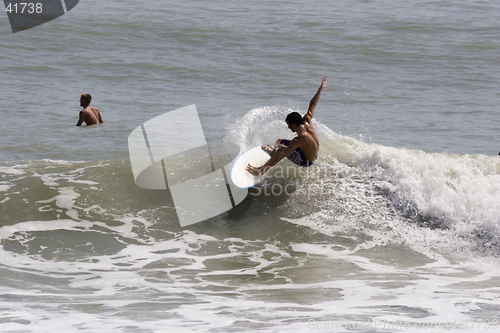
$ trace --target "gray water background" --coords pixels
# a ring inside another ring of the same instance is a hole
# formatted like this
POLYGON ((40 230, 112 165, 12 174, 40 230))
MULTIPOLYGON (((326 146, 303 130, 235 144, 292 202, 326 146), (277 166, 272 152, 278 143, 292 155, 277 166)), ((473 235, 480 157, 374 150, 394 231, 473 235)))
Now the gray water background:
POLYGON ((83 1, 69 13, 45 25, 12 35, 6 15, 0 22, 1 106, 1 157, 3 161, 36 159, 97 160, 105 158, 127 158, 126 138, 132 129, 152 117, 186 105, 197 104, 208 140, 222 140, 230 122, 257 106, 285 106, 304 112, 323 75, 328 75, 328 87, 322 95, 316 117, 334 131, 368 142, 435 152, 498 155, 500 126, 498 118, 500 66, 499 61, 499 4, 493 1, 442 2, 422 1, 395 3, 388 1, 318 1, 313 4, 308 2, 257 1, 235 2, 174 1, 154 3, 143 1, 83 1), (92 104, 101 110, 106 124, 98 129, 75 129, 79 109, 79 95, 84 92, 92 93, 94 99, 92 104))

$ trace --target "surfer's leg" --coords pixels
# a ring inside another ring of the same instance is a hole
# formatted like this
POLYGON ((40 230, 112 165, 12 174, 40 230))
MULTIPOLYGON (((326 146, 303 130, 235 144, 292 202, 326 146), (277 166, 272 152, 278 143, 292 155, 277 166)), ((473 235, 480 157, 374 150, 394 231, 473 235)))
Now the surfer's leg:
POLYGON ((274 152, 278 151, 279 149, 283 149, 287 147, 290 143, 292 141, 285 139, 278 139, 275 144, 274 152))
POLYGON ((276 143, 273 153, 273 154, 282 150, 286 149, 288 145, 288 144, 285 145, 281 143, 284 141, 289 141, 284 139, 283 140, 279 139, 276 143))
POLYGON ((278 141, 276 143, 282 146, 288 146, 291 142, 291 140, 285 139, 278 139, 278 141))
POLYGON ((283 139, 279 139, 275 142, 274 149, 269 145, 262 145, 261 148, 263 150, 271 156, 275 154, 275 153, 278 149, 286 147, 286 146, 282 144, 282 141, 286 141, 288 142, 287 145, 288 145, 290 141, 288 140, 283 139))
MULTIPOLYGON (((288 141, 289 143, 289 140, 283 139, 277 139, 275 143, 274 150, 275 151, 276 151, 280 148, 285 146, 283 143, 284 141, 288 141)), ((288 144, 286 144, 287 147, 288 144)))
POLYGON ((274 150, 271 146, 267 145, 262 145, 261 148, 262 150, 271 156, 274 154, 274 150))
MULTIPOLYGON (((293 152, 286 157, 295 164, 302 167, 307 167, 313 164, 314 163, 306 159, 301 148, 299 147, 293 152)), ((284 139, 282 140, 281 141, 281 145, 283 148, 287 147, 290 143, 292 141, 284 139)))
POLYGON ((308 160, 307 160, 303 154, 303 152, 300 148, 296 148, 298 149, 296 150, 287 156, 288 159, 295 164, 302 167, 308 167, 312 165, 314 163, 308 160))

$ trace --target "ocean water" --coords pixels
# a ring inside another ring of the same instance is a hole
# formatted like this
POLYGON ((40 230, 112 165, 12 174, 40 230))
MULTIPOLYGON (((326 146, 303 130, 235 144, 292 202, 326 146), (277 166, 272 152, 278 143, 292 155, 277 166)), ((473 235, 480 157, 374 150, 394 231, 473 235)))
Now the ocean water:
POLYGON ((170 1, 166 2, 85 0, 61 18, 13 35, 6 14, 0 16, 0 256, 0 332, 283 332, 493 332, 498 330, 500 307, 500 90, 500 3, 493 1, 314 1, 170 1), (170 110, 196 104, 207 141, 233 143, 243 149, 293 136, 283 121, 289 111, 305 112, 324 75, 329 77, 313 118, 321 144, 318 160, 310 169, 299 169, 286 160, 270 172, 261 186, 251 189, 245 201, 226 213, 181 229, 169 191, 141 189, 134 183, 126 138, 139 125, 170 110), (80 94, 90 92, 104 119, 104 125, 77 128, 80 94))

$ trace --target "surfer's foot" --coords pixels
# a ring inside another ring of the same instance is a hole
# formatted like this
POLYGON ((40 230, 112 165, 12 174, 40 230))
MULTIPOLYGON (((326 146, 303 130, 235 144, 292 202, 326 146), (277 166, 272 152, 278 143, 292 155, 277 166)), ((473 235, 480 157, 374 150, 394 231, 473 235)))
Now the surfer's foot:
POLYGON ((271 156, 272 156, 274 152, 273 148, 268 145, 262 145, 261 148, 262 150, 271 156))
POLYGON ((255 176, 258 176, 260 171, 259 168, 251 166, 252 165, 248 164, 246 170, 251 174, 255 176))

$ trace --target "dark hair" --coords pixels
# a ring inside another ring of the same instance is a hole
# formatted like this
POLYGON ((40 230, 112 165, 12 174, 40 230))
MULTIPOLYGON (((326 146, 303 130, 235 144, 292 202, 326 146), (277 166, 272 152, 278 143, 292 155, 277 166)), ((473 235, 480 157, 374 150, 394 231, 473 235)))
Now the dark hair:
POLYGON ((85 93, 80 96, 84 99, 90 104, 92 98, 90 94, 86 93, 85 93))
POLYGON ((296 112, 293 112, 289 114, 288 115, 285 120, 285 121, 296 125, 299 126, 303 124, 304 124, 304 120, 300 113, 296 112))

